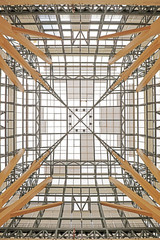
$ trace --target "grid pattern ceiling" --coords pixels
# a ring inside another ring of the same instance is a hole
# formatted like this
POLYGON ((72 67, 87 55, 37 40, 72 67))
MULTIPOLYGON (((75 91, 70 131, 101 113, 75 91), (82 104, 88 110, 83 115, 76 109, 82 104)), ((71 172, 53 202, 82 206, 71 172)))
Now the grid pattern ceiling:
POLYGON ((99 201, 120 202, 132 207, 132 201, 109 183, 109 176, 115 177, 133 189, 145 198, 149 199, 147 195, 142 189, 128 174, 123 171, 116 160, 110 153, 109 149, 114 149, 138 169, 139 173, 151 183, 155 185, 155 180, 137 155, 136 149, 141 148, 148 154, 156 165, 160 166, 159 152, 160 148, 159 127, 160 95, 159 72, 143 91, 137 93, 136 88, 150 66, 159 55, 157 53, 149 58, 126 82, 117 87, 114 91, 110 91, 110 85, 117 79, 119 75, 146 47, 152 39, 139 46, 126 57, 109 66, 108 61, 115 53, 128 44, 135 35, 130 35, 113 39, 98 41, 99 36, 148 25, 157 19, 159 9, 147 8, 147 15, 142 14, 145 9, 126 6, 117 6, 102 6, 46 6, 45 11, 41 11, 44 6, 5 7, 1 7, 1 13, 8 21, 16 26, 60 36, 63 40, 47 40, 34 37, 29 37, 32 42, 53 59, 51 67, 12 39, 10 41, 26 60, 42 74, 44 80, 52 87, 52 91, 47 92, 39 83, 35 83, 29 75, 9 56, 1 50, 2 53, 25 87, 24 94, 18 91, 2 71, 0 84, 1 102, 0 108, 1 114, 1 143, 0 152, 2 169, 19 148, 26 148, 25 154, 3 187, 9 186, 28 166, 33 160, 37 159, 45 151, 52 146, 52 152, 43 165, 23 186, 11 200, 13 201, 47 176, 53 176, 53 182, 30 202, 30 206, 58 201, 64 201, 63 205, 57 208, 30 214, 10 220, 0 229, 2 236, 14 236, 16 226, 25 236, 33 236, 35 231, 38 236, 46 237, 42 233, 45 228, 49 237, 71 237, 75 228, 77 237, 100 238, 116 236, 117 230, 120 237, 133 237, 142 235, 142 229, 150 234, 149 236, 158 236, 159 226, 154 220, 131 213, 127 213, 99 205, 99 201))

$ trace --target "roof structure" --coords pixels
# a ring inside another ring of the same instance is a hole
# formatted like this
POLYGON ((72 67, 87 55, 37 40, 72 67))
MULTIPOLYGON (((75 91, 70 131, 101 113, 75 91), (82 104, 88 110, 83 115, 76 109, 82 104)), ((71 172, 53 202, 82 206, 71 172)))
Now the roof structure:
POLYGON ((134 71, 127 81, 123 81, 113 89, 109 88, 119 79, 119 75, 135 61, 154 40, 155 36, 149 38, 125 56, 111 65, 108 64, 109 60, 120 50, 136 37, 138 33, 102 40, 98 40, 101 36, 148 26, 157 20, 160 13, 160 6, 102 5, 15 5, 5 5, 4 0, 0 8, 0 13, 12 26, 58 36, 63 40, 50 39, 28 35, 25 36, 52 60, 52 64, 46 63, 11 37, 5 37, 32 67, 41 74, 43 81, 51 87, 47 91, 44 86, 38 82, 34 81, 27 71, 3 49, 0 50, 1 55, 18 78, 24 88, 24 92, 20 92, 1 70, 0 85, 0 166, 2 170, 19 150, 25 148, 25 153, 7 179, 1 190, 10 186, 28 167, 34 160, 38 160, 44 152, 50 149, 51 153, 40 168, 20 187, 7 204, 12 203, 46 178, 52 176, 52 182, 26 205, 25 208, 62 201, 62 205, 52 209, 48 209, 12 218, 0 227, 0 236, 5 238, 16 237, 67 238, 111 238, 160 237, 160 227, 156 221, 149 217, 114 209, 101 205, 100 201, 127 205, 129 207, 135 206, 134 202, 119 190, 109 180, 109 176, 114 177, 150 203, 151 199, 148 194, 129 173, 124 171, 120 166, 118 160, 111 154, 111 150, 116 151, 122 158, 127 160, 139 174, 156 188, 160 189, 159 184, 138 155, 135 149, 142 149, 158 168, 160 167, 160 78, 159 71, 141 91, 137 93, 136 88, 159 56, 159 49, 134 71))

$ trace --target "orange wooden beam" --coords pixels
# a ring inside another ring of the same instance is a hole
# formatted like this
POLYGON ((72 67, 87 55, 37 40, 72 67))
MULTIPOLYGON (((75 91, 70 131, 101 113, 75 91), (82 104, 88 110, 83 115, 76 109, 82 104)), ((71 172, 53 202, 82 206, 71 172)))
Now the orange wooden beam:
POLYGON ((0 213, 9 207, 7 205, 6 207, 0 208, 0 213))
POLYGON ((5 210, 0 213, 0 226, 1 226, 7 221, 11 218, 12 213, 13 213, 19 210, 24 206, 38 193, 50 182, 52 181, 52 178, 50 177, 46 179, 39 184, 23 196, 18 200, 12 204, 8 206, 5 210))
POLYGON ((22 85, 16 76, 8 65, 4 60, 0 54, 0 67, 3 71, 8 77, 17 88, 22 92, 24 92, 24 89, 22 85))
POLYGON ((110 88, 112 90, 116 89, 114 88, 116 87, 125 79, 122 77, 123 73, 121 73, 119 79, 114 83, 113 84, 110 88))
POLYGON ((142 151, 143 150, 137 149, 137 152, 140 157, 151 172, 157 180, 158 181, 160 182, 160 171, 155 165, 142 151))
POLYGON ((148 30, 146 30, 142 32, 135 38, 125 47, 116 54, 113 58, 109 60, 109 64, 113 64, 115 62, 119 59, 127 54, 139 45, 150 37, 156 35, 160 33, 160 27, 159 29, 160 22, 160 18, 158 18, 154 23, 150 25, 150 29, 148 30))
POLYGON ((112 151, 112 155, 116 157, 117 159, 121 164, 120 166, 132 175, 137 182, 147 191, 145 192, 148 192, 159 205, 160 203, 160 192, 159 192, 150 184, 142 177, 141 177, 137 171, 133 169, 133 168, 127 161, 122 159, 116 152, 112 151))
POLYGON ((114 63, 121 58, 130 52, 135 48, 142 43, 148 38, 147 35, 148 30, 144 31, 141 33, 135 38, 125 47, 118 52, 114 57, 109 60, 109 63, 110 65, 114 63))
POLYGON ((39 80, 39 81, 45 88, 49 90, 50 88, 42 79, 40 76, 40 74, 31 67, 23 58, 17 51, 7 40, 1 33, 0 36, 0 46, 4 49, 18 62, 29 72, 35 81, 39 80))
MULTIPOLYGON (((29 72, 35 81, 37 81, 37 80, 48 90, 50 90, 50 87, 45 83, 41 77, 40 73, 39 73, 28 64, 18 52, 8 41, 3 35, 9 36, 14 38, 33 52, 38 56, 49 63, 51 63, 51 59, 50 59, 40 50, 35 46, 26 38, 21 34, 17 32, 14 32, 10 23, 7 22, 4 18, 0 16, 0 46, 4 49, 20 64, 29 72)), ((10 71, 9 73, 11 78, 12 77, 13 79, 13 73, 12 76, 10 71)))
POLYGON ((99 37, 99 40, 105 40, 111 38, 120 37, 118 36, 123 36, 131 34, 137 33, 150 29, 150 26, 145 26, 147 27, 144 27, 133 29, 128 30, 120 32, 117 32, 113 34, 110 34, 99 37))
POLYGON ((16 157, 13 157, 5 168, 0 174, 0 186, 4 183, 5 179, 9 176, 10 173, 13 169, 24 153, 25 151, 25 149, 21 149, 15 156, 16 157))
POLYGON ((9 187, 7 189, 4 193, 1 194, 0 199, 0 207, 2 207, 9 199, 25 181, 29 176, 41 166, 40 164, 50 153, 50 151, 47 151, 38 161, 34 161, 33 163, 27 171, 19 178, 9 187))
POLYGON ((22 33, 22 34, 26 34, 40 37, 44 38, 48 38, 54 40, 62 40, 62 38, 58 36, 53 35, 44 33, 31 30, 22 28, 20 28, 12 26, 12 30, 15 32, 22 33))
POLYGON ((144 199, 142 198, 137 194, 127 187, 117 180, 112 177, 110 177, 109 180, 124 193, 130 198, 141 208, 152 214, 152 216, 156 221, 160 223, 160 210, 159 210, 153 205, 149 203, 144 199))
POLYGON ((18 62, 32 75, 33 75, 35 80, 37 80, 38 76, 39 77, 38 73, 36 73, 36 78, 35 76, 35 72, 36 72, 23 58, 17 51, 7 40, 1 33, 0 35, 0 46, 4 49, 18 62))
POLYGON ((10 36, 10 35, 12 32, 12 25, 2 17, 0 15, 0 33, 4 35, 10 36))
POLYGON ((100 204, 106 206, 113 208, 118 209, 125 211, 126 211, 138 214, 152 217, 152 214, 144 210, 135 208, 122 205, 110 203, 101 201, 100 204))
POLYGON ((52 64, 52 60, 49 58, 39 49, 30 41, 24 36, 20 33, 18 33, 18 32, 14 34, 13 37, 16 40, 22 45, 27 48, 33 53, 37 56, 41 58, 43 60, 49 64, 52 64))
MULTIPOLYGON (((36 77, 39 82, 40 83, 41 83, 44 88, 48 90, 50 90, 50 86, 45 83, 41 77, 41 76, 42 75, 38 74, 40 76, 37 76, 36 72, 35 75, 35 79, 36 77)), ((37 73, 38 73, 38 72, 37 71, 37 73)), ((32 76, 33 76, 33 75, 32 74, 32 76)))
POLYGON ((3 17, 0 16, 0 26, 1 34, 9 36, 13 38, 19 42, 20 43, 27 48, 36 55, 38 56, 45 61, 50 64, 52 63, 51 59, 49 58, 40 50, 31 42, 24 36, 21 33, 13 31, 13 28, 10 23, 6 21, 3 17))
POLYGON ((160 48, 160 37, 158 37, 158 38, 154 40, 154 41, 138 58, 131 66, 122 73, 121 72, 120 77, 111 87, 112 91, 117 85, 120 85, 118 84, 124 80, 125 82, 137 67, 141 64, 148 58, 159 48, 160 48))
POLYGON ((14 212, 11 214, 11 217, 15 217, 17 216, 26 214, 31 213, 38 211, 40 211, 46 209, 55 207, 59 206, 63 204, 63 202, 55 202, 57 203, 45 204, 47 205, 38 206, 34 207, 21 210, 14 212))
POLYGON ((138 206, 144 210, 148 211, 149 213, 150 204, 145 200, 130 189, 120 182, 114 178, 113 177, 109 177, 110 182, 111 182, 124 193, 135 202, 138 206))

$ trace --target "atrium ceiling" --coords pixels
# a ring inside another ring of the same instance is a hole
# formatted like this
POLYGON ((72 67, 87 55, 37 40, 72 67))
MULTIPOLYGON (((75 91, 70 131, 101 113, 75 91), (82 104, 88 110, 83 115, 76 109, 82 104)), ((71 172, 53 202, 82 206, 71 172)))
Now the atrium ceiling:
POLYGON ((110 208, 101 205, 99 201, 105 201, 133 206, 134 204, 130 199, 109 182, 109 175, 116 178, 149 201, 149 197, 139 184, 126 172, 120 167, 119 163, 111 153, 112 149, 134 166, 137 171, 149 182, 159 189, 160 187, 153 176, 136 153, 136 149, 142 149, 160 169, 160 76, 158 72, 141 92, 136 92, 136 88, 155 61, 159 56, 159 51, 156 52, 134 71, 127 81, 122 83, 112 91, 110 87, 118 78, 121 73, 148 47, 154 38, 149 38, 130 53, 110 66, 108 62, 118 51, 124 47, 137 35, 133 34, 105 40, 99 40, 100 36, 131 29, 147 26, 153 23, 160 14, 160 7, 152 6, 102 5, 24 5, 19 6, 0 6, 0 14, 10 23, 15 26, 58 36, 63 40, 53 40, 31 36, 26 36, 53 61, 51 65, 46 63, 10 37, 6 37, 29 64, 42 74, 43 80, 52 87, 48 92, 39 82, 35 82, 27 72, 9 55, 1 48, 1 53, 26 90, 22 93, 16 88, 2 70, 1 72, 0 83, 0 155, 1 171, 20 148, 25 148, 25 153, 9 177, 1 190, 11 185, 28 167, 31 163, 50 148, 52 154, 44 161, 43 166, 26 181, 13 197, 8 204, 14 201, 47 177, 51 176, 53 180, 47 187, 31 200, 27 206, 40 205, 57 201, 63 201, 62 205, 55 208, 16 217, 11 219, 0 228, 1 237, 23 237, 72 238, 75 231, 77 238, 142 237, 160 237, 160 229, 158 223, 151 218, 110 208))

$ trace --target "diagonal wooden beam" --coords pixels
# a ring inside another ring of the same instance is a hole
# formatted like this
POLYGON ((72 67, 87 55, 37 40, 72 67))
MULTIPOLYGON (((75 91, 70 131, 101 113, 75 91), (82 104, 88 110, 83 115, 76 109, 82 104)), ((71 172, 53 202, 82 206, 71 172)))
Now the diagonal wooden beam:
POLYGON ((50 151, 47 151, 38 161, 34 161, 33 163, 27 171, 19 178, 9 187, 8 187, 6 191, 0 195, 0 207, 2 207, 9 199, 19 188, 32 173, 38 169, 41 165, 40 165, 43 160, 50 154, 50 151))
POLYGON ((62 38, 58 36, 53 35, 44 33, 31 30, 17 27, 12 26, 12 30, 15 32, 22 33, 22 34, 26 34, 40 37, 44 38, 48 38, 54 40, 62 40, 62 38))
POLYGON ((149 193, 158 204, 160 204, 160 192, 159 192, 149 183, 142 177, 141 177, 137 171, 133 169, 133 168, 127 161, 122 159, 116 152, 112 151, 112 155, 116 157, 117 159, 121 164, 120 166, 132 175, 137 182, 145 189, 145 191, 149 193))
POLYGON ((117 87, 124 79, 122 76, 123 73, 121 73, 119 79, 114 83, 113 84, 110 88, 112 90, 114 90, 116 86, 117 87))
POLYGON ((116 86, 120 85, 118 84, 124 80, 125 82, 137 67, 141 64, 148 58, 159 48, 160 48, 160 37, 157 38, 157 39, 153 41, 153 42, 138 58, 131 66, 122 73, 121 72, 120 77, 111 87, 112 91, 116 86))
POLYGON ((57 203, 45 204, 47 205, 38 206, 30 208, 17 211, 13 212, 11 215, 11 217, 15 217, 17 216, 26 214, 31 213, 38 211, 40 211, 46 209, 55 207, 59 206, 63 204, 63 202, 55 202, 57 203))
POLYGON ((0 46, 4 49, 18 62, 29 72, 35 81, 39 80, 39 81, 45 88, 49 90, 50 88, 42 79, 40 76, 40 74, 31 67, 23 58, 17 51, 7 40, 1 33, 0 36, 0 46))
POLYGON ((143 150, 137 149, 137 152, 140 157, 151 172, 157 180, 158 181, 160 182, 160 171, 155 165, 142 151, 143 150))
POLYGON ((46 179, 39 184, 31 190, 18 200, 9 206, 5 210, 0 213, 0 226, 1 226, 7 221, 11 218, 11 214, 19 210, 24 206, 38 193, 50 182, 52 181, 52 178, 50 177, 46 179))
POLYGON ((114 38, 116 37, 128 35, 141 32, 147 30, 151 29, 150 28, 150 26, 145 26, 147 27, 144 27, 133 29, 128 30, 120 32, 117 32, 113 34, 110 34, 99 37, 99 40, 105 40, 110 38, 114 38))
POLYGON ((0 208, 0 213, 9 207, 7 205, 6 207, 0 208))
POLYGON ((145 76, 138 86, 137 85, 136 91, 138 92, 142 90, 155 75, 160 69, 160 58, 159 58, 152 67, 149 71, 145 76))
MULTIPOLYGON (((17 51, 8 41, 1 33, 0 35, 0 46, 4 49, 18 62, 32 75, 35 71, 23 58, 17 51)), ((36 79, 37 81, 37 77, 38 77, 37 75, 36 79)), ((38 73, 37 74, 38 76, 38 73)))
POLYGON ((0 67, 3 71, 17 88, 22 92, 24 92, 24 89, 22 85, 16 76, 8 65, 4 60, 0 54, 0 67))
POLYGON ((0 17, 0 33, 4 35, 10 36, 10 35, 12 32, 12 25, 6 20, 1 16, 0 17))
POLYGON ((138 214, 152 217, 152 214, 144 210, 135 208, 122 205, 110 203, 109 202, 105 202, 101 201, 100 204, 106 206, 113 208, 118 209, 125 211, 126 211, 138 214))
MULTIPOLYGON (((42 79, 40 74, 38 74, 38 77, 37 74, 35 73, 35 78, 37 78, 38 81, 39 81, 39 83, 41 83, 42 85, 45 89, 50 90, 51 89, 50 86, 48 85, 43 81, 43 79, 42 79)), ((32 75, 33 77, 34 75, 32 75)), ((38 73, 38 72, 37 72, 38 73)), ((34 77, 33 78, 34 78, 34 77)))
MULTIPOLYGON (((27 214, 29 213, 38 211, 54 207, 58 206, 63 204, 63 202, 55 202, 57 203, 45 204, 47 205, 37 206, 32 208, 24 209, 14 212, 11 214, 11 217, 19 216, 20 215, 27 214)), ((0 208, 0 213, 8 208, 10 206, 5 206, 7 207, 0 208)))
POLYGON ((109 60, 109 64, 113 64, 115 62, 119 59, 127 54, 139 45, 150 37, 156 35, 160 33, 160 27, 159 29, 160 22, 160 18, 158 18, 155 22, 150 25, 150 29, 148 30, 146 30, 142 32, 135 38, 125 47, 116 54, 113 58, 109 60))
POLYGON ((138 58, 129 68, 122 73, 121 77, 125 80, 127 80, 128 77, 132 74, 135 69, 136 69, 146 60, 159 48, 160 48, 160 36, 152 42, 147 48, 138 58))
MULTIPOLYGON (((4 35, 9 36, 14 38, 18 41, 23 45, 27 47, 27 48, 45 61, 51 64, 51 59, 49 58, 40 50, 20 33, 18 32, 16 27, 11 26, 11 24, 7 22, 4 18, 0 16, 0 46, 6 50, 10 55, 26 69, 31 75, 36 82, 37 80, 48 90, 50 90, 50 88, 41 77, 41 75, 29 65, 17 51, 7 40, 7 39, 2 36, 4 35)), ((36 34, 36 31, 32 31, 30 32, 36 34)), ((37 32, 37 34, 41 34, 39 33, 37 32)))
POLYGON ((150 209, 150 204, 145 200, 130 189, 120 182, 114 178, 113 177, 109 177, 110 182, 111 182, 124 193, 135 202, 138 206, 144 210, 148 211, 150 210, 149 207, 150 209))
POLYGON ((109 63, 110 65, 114 63, 122 57, 129 53, 130 52, 135 48, 142 43, 147 39, 149 38, 148 30, 147 30, 145 31, 144 31, 141 33, 135 38, 125 47, 117 53, 114 57, 109 60, 109 63))
POLYGON ((4 183, 5 179, 9 176, 10 173, 13 169, 24 153, 25 151, 25 149, 21 149, 15 156, 16 157, 13 157, 5 168, 0 174, 0 186, 4 183))
POLYGON ((52 64, 52 60, 49 58, 39 49, 30 41, 24 36, 21 34, 17 32, 16 34, 16 31, 13 35, 13 38, 16 40, 22 45, 27 48, 36 55, 49 64, 52 64))
POLYGON ((149 203, 144 199, 142 198, 137 194, 130 189, 114 178, 112 177, 110 177, 109 180, 124 193, 130 198, 141 208, 152 214, 152 216, 156 221, 160 223, 160 210, 159 210, 153 205, 149 203))
POLYGON ((12 209, 14 209, 14 211, 21 209, 24 205, 25 205, 38 193, 44 188, 45 188, 48 183, 52 182, 52 177, 48 177, 35 187, 24 195, 24 196, 19 199, 19 200, 14 203, 13 204, 12 209))
POLYGON ((27 48, 36 55, 42 59, 46 62, 50 64, 52 63, 51 59, 49 58, 39 49, 31 42, 24 36, 20 33, 13 30, 14 29, 9 22, 4 19, 4 18, 0 16, 0 30, 1 34, 12 37, 13 38, 19 42, 21 44, 27 48))

